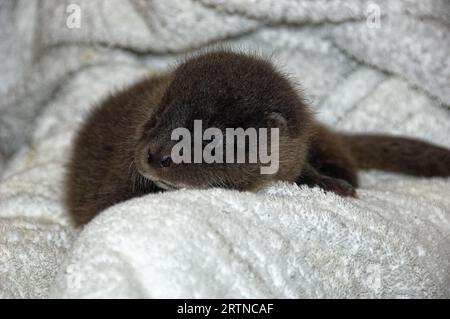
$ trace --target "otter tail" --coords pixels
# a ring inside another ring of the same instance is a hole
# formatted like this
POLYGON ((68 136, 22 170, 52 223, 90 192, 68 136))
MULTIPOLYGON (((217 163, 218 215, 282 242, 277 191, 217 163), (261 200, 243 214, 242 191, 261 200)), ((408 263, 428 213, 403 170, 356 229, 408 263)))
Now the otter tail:
POLYGON ((422 141, 416 139, 383 135, 357 134, 342 134, 345 145, 349 147, 359 169, 377 169, 394 172, 417 176, 432 177, 446 177, 450 176, 450 149, 435 145, 422 141))

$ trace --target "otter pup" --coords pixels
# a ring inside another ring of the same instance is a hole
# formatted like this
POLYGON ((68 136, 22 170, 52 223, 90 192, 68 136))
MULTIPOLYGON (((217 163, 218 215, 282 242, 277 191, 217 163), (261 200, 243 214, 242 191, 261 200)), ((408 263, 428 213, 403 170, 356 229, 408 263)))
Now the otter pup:
POLYGON ((356 196, 355 189, 358 185, 357 170, 372 168, 419 176, 450 176, 450 150, 415 139, 367 134, 346 134, 334 131, 317 122, 305 101, 288 78, 279 72, 267 59, 219 49, 189 58, 169 73, 142 80, 128 88, 109 97, 92 111, 76 136, 66 179, 66 203, 75 221, 79 225, 87 223, 102 210, 116 203, 145 194, 169 189, 223 187, 240 190, 256 190, 264 185, 277 180, 316 186, 343 196, 356 196), (261 163, 174 163, 171 157, 171 150, 177 141, 171 139, 172 130, 182 127, 192 131, 194 120, 203 120, 203 127, 228 128, 279 128, 279 169, 273 174, 260 174, 261 163))

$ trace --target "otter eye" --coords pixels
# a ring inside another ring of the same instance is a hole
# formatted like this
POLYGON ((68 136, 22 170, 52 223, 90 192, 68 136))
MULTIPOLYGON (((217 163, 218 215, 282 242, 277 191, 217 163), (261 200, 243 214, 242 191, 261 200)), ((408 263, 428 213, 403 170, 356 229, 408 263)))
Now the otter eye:
POLYGON ((154 158, 150 151, 148 151, 147 156, 147 161, 149 164, 153 163, 154 159, 154 158))
POLYGON ((160 166, 163 167, 169 167, 171 165, 172 161, 170 156, 162 156, 160 160, 160 166))

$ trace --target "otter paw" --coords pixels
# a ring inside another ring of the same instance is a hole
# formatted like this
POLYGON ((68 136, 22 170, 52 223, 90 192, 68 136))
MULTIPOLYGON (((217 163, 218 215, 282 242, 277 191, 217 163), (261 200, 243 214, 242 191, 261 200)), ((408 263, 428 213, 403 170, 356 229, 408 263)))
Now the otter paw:
POLYGON ((323 177, 317 184, 318 186, 326 191, 329 191, 343 197, 352 197, 357 198, 357 196, 356 189, 350 184, 346 181, 341 179, 327 177, 323 177))

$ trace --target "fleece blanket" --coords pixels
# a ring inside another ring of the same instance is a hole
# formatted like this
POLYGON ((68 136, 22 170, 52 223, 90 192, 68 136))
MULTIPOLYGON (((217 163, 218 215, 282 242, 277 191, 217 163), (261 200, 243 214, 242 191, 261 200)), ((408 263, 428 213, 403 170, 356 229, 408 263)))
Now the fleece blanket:
POLYGON ((106 210, 82 229, 75 229, 62 202, 64 171, 73 136, 88 111, 106 95, 148 74, 154 74, 171 66, 182 55, 219 43, 238 49, 271 56, 277 66, 297 79, 316 114, 324 122, 341 130, 380 132, 411 135, 450 147, 450 17, 449 2, 444 0, 362 1, 318 0, 114 0, 26 1, 2 0, 0 7, 0 298, 87 298, 91 297, 248 298, 450 298, 450 179, 421 179, 373 171, 363 172, 359 199, 340 198, 320 190, 283 183, 274 184, 254 194, 220 189, 186 190, 149 195, 118 204, 106 210))

